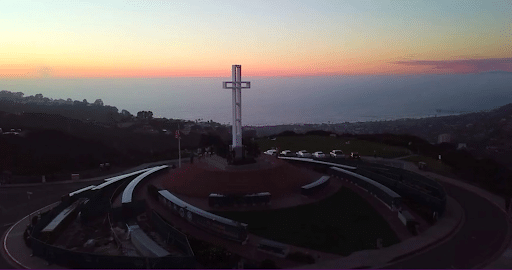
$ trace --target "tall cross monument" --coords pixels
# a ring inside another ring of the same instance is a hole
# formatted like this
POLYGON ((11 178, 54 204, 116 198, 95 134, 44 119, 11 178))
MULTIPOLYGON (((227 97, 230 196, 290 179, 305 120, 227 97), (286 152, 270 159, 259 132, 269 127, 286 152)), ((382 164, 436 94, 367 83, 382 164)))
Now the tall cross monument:
POLYGON ((242 135, 241 112, 241 88, 250 88, 250 82, 241 82, 241 65, 232 65, 232 82, 223 82, 223 89, 232 89, 232 111, 233 115, 232 132, 232 148, 235 152, 235 159, 239 159, 242 158, 242 135))

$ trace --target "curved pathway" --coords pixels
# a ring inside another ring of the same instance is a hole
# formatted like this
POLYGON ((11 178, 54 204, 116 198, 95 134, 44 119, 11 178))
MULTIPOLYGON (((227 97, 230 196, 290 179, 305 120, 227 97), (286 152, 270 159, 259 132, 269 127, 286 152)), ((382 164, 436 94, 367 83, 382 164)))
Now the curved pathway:
MULTIPOLYGON (((414 255, 408 256, 401 260, 389 262, 380 268, 451 268, 481 268, 498 259, 508 245, 512 234, 507 214, 503 210, 498 198, 487 192, 452 179, 436 175, 430 172, 419 171, 414 164, 397 161, 401 167, 431 177, 436 177, 441 179, 440 183, 445 187, 448 195, 458 202, 464 213, 464 223, 457 229, 456 233, 434 245, 414 255)), ((312 266, 316 268, 333 268, 338 263, 334 262, 312 266)), ((377 267, 371 264, 372 258, 368 256, 368 267, 377 267)), ((379 159, 375 161, 388 162, 392 160, 379 159)), ((374 158, 365 157, 364 159, 371 162, 374 158)))
MULTIPOLYGON (((62 195, 75 191, 86 186, 102 183, 103 179, 96 182, 87 182, 58 185, 45 185, 25 187, 20 187, 0 188, 0 206, 4 209, 0 213, 0 235, 2 235, 2 246, 4 242, 5 233, 8 232, 11 226, 22 219, 27 215, 44 207, 60 200, 62 195), (27 191, 33 192, 29 201, 27 191)), ((20 223, 23 227, 21 231, 10 231, 19 237, 19 241, 8 243, 16 245, 16 250, 26 250, 25 258, 31 254, 31 250, 27 247, 23 241, 22 236, 27 223, 20 223)), ((7 258, 3 247, 1 247, 2 253, 0 257, 0 268, 4 269, 13 268, 15 264, 12 260, 7 258)), ((42 261, 38 268, 49 268, 49 266, 45 266, 44 260, 40 260, 42 261)), ((36 259, 36 257, 28 257, 32 259, 36 259)))
POLYGON ((458 232, 451 238, 445 242, 429 250, 410 258, 388 265, 384 268, 454 268, 481 268, 483 263, 487 262, 503 248, 503 241, 508 239, 509 229, 507 218, 504 212, 486 199, 481 197, 474 193, 454 185, 443 183, 448 194, 460 203, 465 212, 465 222, 458 232))

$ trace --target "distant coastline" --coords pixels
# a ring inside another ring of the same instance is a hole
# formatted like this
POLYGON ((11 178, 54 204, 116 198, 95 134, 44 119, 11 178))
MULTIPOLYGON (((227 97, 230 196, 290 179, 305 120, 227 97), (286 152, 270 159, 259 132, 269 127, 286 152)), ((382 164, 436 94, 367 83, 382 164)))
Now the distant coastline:
MULTIPOLYGON (((243 78, 251 81, 251 89, 244 89, 242 96, 242 125, 249 126, 282 125, 293 123, 332 123, 386 121, 410 118, 414 119, 438 116, 455 115, 462 112, 475 112, 492 109, 512 102, 512 77, 511 72, 498 71, 473 74, 391 76, 335 76, 313 77, 252 77, 243 78)), ((47 78, 30 80, 0 80, 0 89, 15 92, 23 92, 27 96, 41 93, 46 97, 57 99, 88 100, 92 101, 99 99, 121 110, 126 110, 134 114, 139 111, 152 110, 155 117, 192 120, 199 119, 212 120, 226 125, 232 121, 231 100, 231 93, 222 87, 222 82, 228 78, 111 78, 69 79, 47 78)))

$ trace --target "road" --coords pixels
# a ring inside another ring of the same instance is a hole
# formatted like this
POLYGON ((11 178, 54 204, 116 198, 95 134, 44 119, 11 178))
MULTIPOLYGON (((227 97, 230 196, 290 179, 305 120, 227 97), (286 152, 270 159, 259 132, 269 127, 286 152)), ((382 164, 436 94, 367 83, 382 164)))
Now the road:
POLYGON ((508 228, 506 216, 499 208, 485 199, 471 192, 461 188, 445 183, 444 185, 447 192, 451 197, 458 201, 465 211, 465 223, 453 238, 434 248, 409 259, 404 260, 387 266, 385 268, 401 269, 406 268, 437 268, 448 269, 453 268, 464 269, 478 267, 480 263, 486 261, 499 251, 506 237, 508 228))
MULTIPOLYGON (((27 215, 45 206, 60 200, 62 195, 66 194, 84 187, 91 185, 96 185, 103 182, 103 180, 99 180, 99 181, 80 183, 31 187, 7 188, 0 188, 0 236, 10 227, 10 225, 20 220, 27 215), (32 192, 29 200, 28 197, 27 192, 32 192)), ((5 260, 3 256, 0 256, 0 269, 13 269, 13 267, 5 260)))

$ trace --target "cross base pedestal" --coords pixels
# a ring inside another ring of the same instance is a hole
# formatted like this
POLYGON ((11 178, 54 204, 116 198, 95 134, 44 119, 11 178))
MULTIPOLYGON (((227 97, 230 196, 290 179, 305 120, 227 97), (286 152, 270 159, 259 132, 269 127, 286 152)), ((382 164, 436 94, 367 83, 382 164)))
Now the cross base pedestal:
POLYGON ((243 159, 243 147, 233 147, 231 144, 230 149, 231 147, 231 151, 234 155, 233 156, 233 160, 239 160, 243 159))

